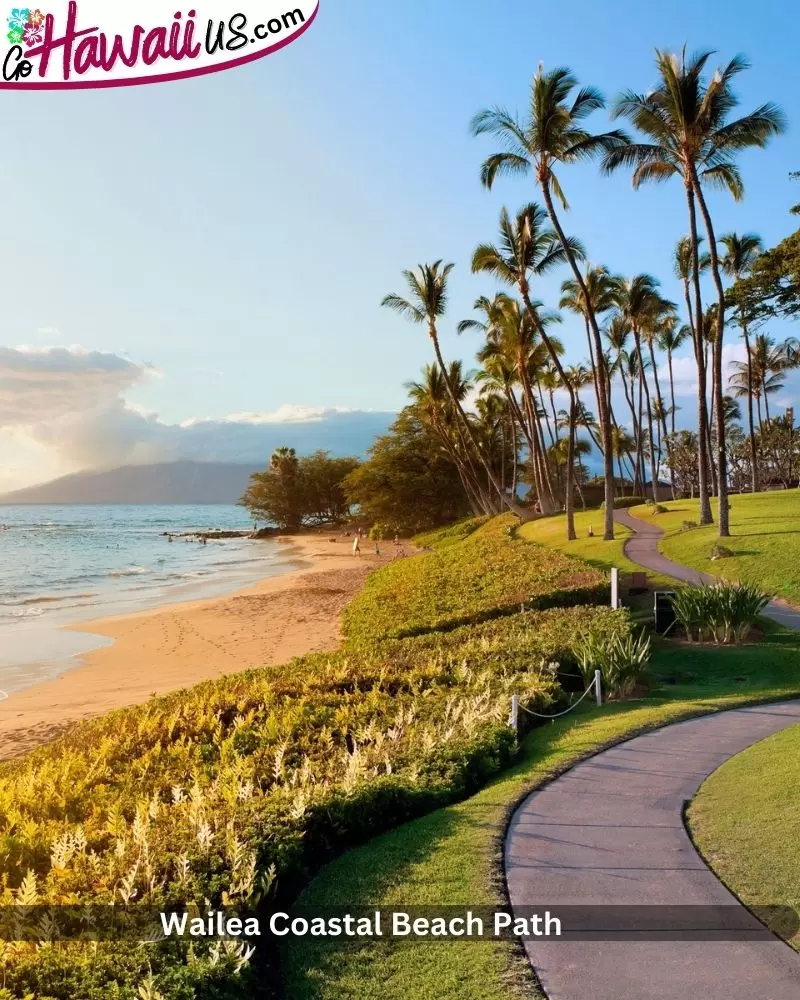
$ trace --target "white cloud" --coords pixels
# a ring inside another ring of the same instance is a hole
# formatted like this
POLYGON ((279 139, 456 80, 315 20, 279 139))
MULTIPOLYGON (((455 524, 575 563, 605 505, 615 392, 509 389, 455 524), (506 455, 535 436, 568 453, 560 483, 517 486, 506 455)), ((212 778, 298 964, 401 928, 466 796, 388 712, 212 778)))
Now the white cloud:
POLYGON ((390 416, 338 407, 331 408, 286 404, 270 412, 242 412, 219 418, 191 418, 179 424, 168 424, 154 412, 126 401, 125 393, 148 376, 161 376, 153 366, 137 363, 121 355, 72 347, 0 347, 0 450, 15 458, 13 475, 7 466, 1 488, 8 489, 82 469, 98 469, 190 458, 199 460, 261 462, 276 445, 286 443, 308 452, 320 446, 341 453, 362 453, 375 435, 387 428, 390 416))

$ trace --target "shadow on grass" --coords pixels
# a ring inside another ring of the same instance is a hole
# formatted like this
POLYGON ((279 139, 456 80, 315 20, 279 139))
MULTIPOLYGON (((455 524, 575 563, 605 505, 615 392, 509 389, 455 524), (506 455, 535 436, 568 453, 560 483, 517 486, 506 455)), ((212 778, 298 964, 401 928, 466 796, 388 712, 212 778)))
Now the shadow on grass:
MULTIPOLYGON (((604 745, 678 719, 669 712, 670 703, 681 702, 687 714, 701 714, 764 698, 788 697, 800 689, 800 636, 770 623, 761 644, 724 648, 656 640, 651 665, 655 688, 646 699, 608 704, 601 710, 583 706, 573 714, 531 730, 523 739, 518 761, 470 799, 435 812, 395 829, 348 853, 324 869, 298 900, 303 906, 387 907, 496 904, 504 900, 502 881, 502 841, 509 817, 530 792, 604 745), (625 727, 619 716, 633 716, 625 727)), ((489 1000, 509 996, 539 996, 523 954, 496 942, 428 942, 307 938, 289 943, 283 959, 284 989, 287 1000, 380 1000, 388 998, 425 996, 425 1000, 489 1000)))

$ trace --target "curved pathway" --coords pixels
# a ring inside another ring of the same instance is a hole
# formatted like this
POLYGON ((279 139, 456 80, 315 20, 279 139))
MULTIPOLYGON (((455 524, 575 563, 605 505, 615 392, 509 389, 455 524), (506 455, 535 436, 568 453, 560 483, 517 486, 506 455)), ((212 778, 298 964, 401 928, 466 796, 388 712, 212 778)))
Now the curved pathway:
MULTIPOLYGON (((505 867, 510 898, 515 909, 535 905, 538 912, 565 906, 683 906, 690 904, 727 908, 737 927, 749 927, 752 933, 719 935, 717 940, 617 939, 536 938, 525 942, 526 951, 550 1000, 795 1000, 800 1000, 800 955, 773 936, 727 890, 697 854, 681 820, 684 803, 692 798, 705 778, 731 756, 771 734, 800 721, 800 700, 725 712, 672 725, 629 741, 586 760, 525 800, 512 819, 505 846, 505 867)), ((609 918, 608 910, 591 913, 601 927, 609 918)))
MULTIPOLYGON (((614 520, 635 532, 626 542, 624 548, 625 555, 632 561, 647 569, 686 583, 695 584, 704 583, 708 584, 716 582, 713 577, 667 559, 659 550, 659 542, 665 531, 654 523, 634 518, 626 509, 614 510, 614 520)), ((800 631, 800 612, 772 600, 762 614, 786 627, 792 628, 800 631)))

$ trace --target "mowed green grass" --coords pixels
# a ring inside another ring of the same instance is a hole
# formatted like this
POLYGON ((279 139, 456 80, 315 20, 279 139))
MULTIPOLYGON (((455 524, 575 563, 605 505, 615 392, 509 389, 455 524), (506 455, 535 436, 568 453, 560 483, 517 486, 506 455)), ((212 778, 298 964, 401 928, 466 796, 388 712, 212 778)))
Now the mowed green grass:
MULTIPOLYGON (((695 841, 719 877, 750 907, 785 905, 800 911, 800 724, 764 740, 733 758, 712 774, 702 786, 689 811, 689 822, 695 841)), ((772 929, 786 938, 800 951, 800 934, 786 933, 780 922, 774 921, 772 929)))
MULTIPOLYGON (((768 493, 737 495, 731 497, 730 518, 732 537, 719 540, 717 524, 681 531, 684 520, 699 522, 699 501, 684 500, 665 503, 669 513, 653 514, 649 507, 632 508, 630 512, 633 516, 658 524, 668 533, 661 543, 661 550, 670 559, 721 578, 755 583, 770 594, 800 605, 800 490, 788 490, 768 493), (711 548, 718 541, 733 553, 734 557, 710 561, 711 548)), ((715 520, 717 516, 717 504, 712 502, 715 520)))
MULTIPOLYGON (((623 524, 615 524, 615 540, 604 542, 603 535, 604 514, 602 510, 595 510, 575 512, 575 524, 577 539, 569 542, 566 537, 566 517, 562 514, 540 518, 522 525, 517 531, 518 536, 528 541, 547 546, 581 559, 597 568, 608 571, 613 567, 619 568, 621 574, 629 574, 642 571, 642 567, 632 562, 624 553, 624 544, 633 533, 623 524), (590 537, 589 528, 595 533, 590 537)), ((666 578, 655 574, 647 574, 650 581, 658 585, 675 584, 666 578)))
MULTIPOLYGON (((503 832, 511 810, 527 793, 592 752, 639 732, 695 715, 761 700, 775 700, 800 694, 800 642, 795 634, 773 629, 764 644, 719 650, 662 645, 655 654, 653 668, 661 683, 648 699, 588 708, 535 729, 524 739, 518 764, 471 799, 408 824, 350 852, 324 870, 300 899, 301 904, 381 907, 427 905, 501 905, 504 901, 496 872, 503 832)), ((530 970, 520 951, 506 942, 350 942, 303 939, 289 947, 284 968, 287 1000, 406 1000, 411 997, 427 1000, 501 1000, 540 997, 530 970)))

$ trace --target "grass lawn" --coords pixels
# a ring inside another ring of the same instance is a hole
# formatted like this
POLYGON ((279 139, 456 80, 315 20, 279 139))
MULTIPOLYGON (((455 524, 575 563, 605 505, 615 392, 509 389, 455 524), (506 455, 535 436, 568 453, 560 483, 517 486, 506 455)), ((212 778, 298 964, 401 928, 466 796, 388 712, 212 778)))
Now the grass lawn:
MULTIPOLYGON (((736 555, 732 558, 713 561, 709 559, 712 546, 718 539, 716 525, 681 531, 683 521, 699 521, 699 501, 684 500, 665 503, 669 513, 652 514, 649 507, 631 508, 631 515, 657 523, 668 533, 661 543, 661 549, 668 558, 716 576, 756 583, 769 593, 800 605, 800 491, 789 490, 766 493, 731 496, 730 515, 732 538, 722 540, 722 544, 736 555)), ((716 504, 712 503, 716 517, 716 504)))
MULTIPOLYGON (((784 905, 800 910, 800 767, 800 728, 798 724, 762 741, 728 761, 708 778, 691 805, 689 819, 692 832, 698 846, 719 877, 749 906, 784 905)), ((788 939, 800 951, 800 933, 788 939)), ((776 923, 773 928, 778 934, 783 929, 776 923)))
MULTIPOLYGON (((522 525, 517 532, 518 536, 528 541, 554 548, 578 558, 604 571, 617 567, 623 575, 642 571, 642 567, 630 561, 624 554, 624 543, 632 534, 628 528, 620 524, 615 524, 615 540, 608 542, 603 540, 603 510, 575 511, 575 525, 578 538, 572 542, 566 540, 566 516, 561 514, 540 518, 522 525), (594 537, 589 537, 590 527, 594 532, 594 537)), ((655 586, 674 586, 674 582, 657 574, 648 573, 648 578, 655 586)))
MULTIPOLYGON (((438 811, 380 837, 329 865, 307 890, 300 902, 307 905, 385 906, 499 904, 504 900, 496 879, 501 840, 511 808, 531 790, 595 750, 642 731, 691 716, 759 700, 773 700, 800 694, 800 641, 795 634, 772 629, 763 644, 726 649, 661 645, 654 656, 653 669, 659 681, 649 699, 589 708, 532 731, 523 741, 517 764, 470 800, 438 811)), ((540 996, 520 950, 505 942, 330 942, 307 939, 295 942, 286 955, 285 980, 288 1000, 405 1000, 410 996, 433 1000, 496 1000, 540 996)))

